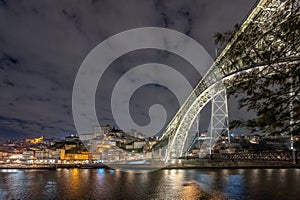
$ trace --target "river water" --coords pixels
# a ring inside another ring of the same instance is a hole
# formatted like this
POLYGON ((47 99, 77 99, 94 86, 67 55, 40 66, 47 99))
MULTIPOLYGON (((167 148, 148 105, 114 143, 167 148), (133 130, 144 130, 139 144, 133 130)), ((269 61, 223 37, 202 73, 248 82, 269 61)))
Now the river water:
POLYGON ((300 199, 300 169, 215 169, 161 170, 148 173, 137 173, 106 169, 68 169, 46 170, 8 170, 2 169, 0 172, 0 199, 26 199, 30 200, 43 199, 138 199, 224 199, 300 199))

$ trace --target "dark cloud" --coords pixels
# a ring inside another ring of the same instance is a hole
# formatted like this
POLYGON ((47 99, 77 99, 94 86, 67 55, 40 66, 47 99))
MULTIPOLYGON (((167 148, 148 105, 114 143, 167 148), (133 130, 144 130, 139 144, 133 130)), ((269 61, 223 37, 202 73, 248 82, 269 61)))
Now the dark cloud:
POLYGON ((12 82, 8 80, 4 80, 3 84, 4 82, 4 86, 14 86, 16 85, 12 82))
MULTIPOLYGON (((127 0, 122 1, 100 0, 74 1, 70 0, 34 1, 0 0, 0 111, 0 138, 15 137, 24 137, 42 135, 62 137, 70 133, 76 133, 73 121, 71 108, 72 100, 72 90, 75 77, 80 65, 88 53, 99 43, 110 36, 129 29, 149 26, 170 28, 189 35, 205 47, 210 54, 214 57, 215 48, 213 36, 214 32, 222 32, 231 29, 235 23, 240 23, 254 4, 255 0, 244 1, 236 0, 205 0, 201 1, 193 0, 181 0, 177 1, 169 0, 127 0)), ((100 124, 113 124, 109 104, 112 87, 117 80, 133 66, 151 61, 162 63, 173 66, 188 77, 194 86, 200 77, 191 70, 186 70, 189 66, 184 61, 169 53, 149 50, 144 52, 134 52, 118 59, 114 62, 100 84, 97 93, 97 112, 101 113, 100 124)), ((142 111, 133 111, 140 114, 135 117, 142 125, 147 122, 147 109, 153 101, 148 101, 142 111)), ((135 94, 136 100, 133 109, 141 107, 142 92, 135 94)), ((166 92, 167 96, 157 100, 167 100, 168 104, 176 106, 176 101, 166 92)), ((150 90, 162 93, 159 87, 153 86, 150 90)))
POLYGON ((7 0, 0 0, 0 5, 4 7, 6 7, 8 4, 7 0))
POLYGON ((15 65, 18 64, 18 60, 17 59, 10 56, 4 53, 1 53, 0 56, 0 69, 4 70, 5 68, 17 66, 15 65))

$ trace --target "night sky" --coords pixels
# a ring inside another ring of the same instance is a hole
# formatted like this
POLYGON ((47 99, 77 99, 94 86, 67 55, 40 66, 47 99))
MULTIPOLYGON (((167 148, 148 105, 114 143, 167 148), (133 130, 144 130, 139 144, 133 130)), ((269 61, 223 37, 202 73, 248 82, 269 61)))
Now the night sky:
MULTIPOLYGON (((234 25, 241 22, 247 15, 255 3, 255 0, 165 0, 126 0, 122 1, 102 0, 22 0, 0 0, 0 139, 15 138, 24 138, 41 136, 61 138, 76 131, 73 120, 72 111, 72 90, 76 74, 83 60, 94 47, 107 38, 122 31, 134 28, 145 27, 162 27, 176 30, 188 35, 200 43, 214 59, 215 57, 214 33, 231 30, 234 25)), ((163 63, 176 68, 186 76, 192 85, 196 84, 202 76, 190 70, 185 69, 190 67, 187 62, 171 53, 150 49, 131 52, 117 59, 105 73, 98 86, 96 98, 96 108, 100 124, 114 124, 110 110, 110 99, 113 86, 123 74, 136 65, 151 62, 163 63)), ((180 106, 173 94, 166 88, 156 85, 147 85, 137 90, 132 99, 131 112, 134 120, 141 125, 147 124, 149 120, 147 116, 149 106, 155 103, 163 104, 169 112, 168 121, 180 106)), ((230 100, 230 115, 237 117, 242 117, 243 113, 237 111, 230 100)))

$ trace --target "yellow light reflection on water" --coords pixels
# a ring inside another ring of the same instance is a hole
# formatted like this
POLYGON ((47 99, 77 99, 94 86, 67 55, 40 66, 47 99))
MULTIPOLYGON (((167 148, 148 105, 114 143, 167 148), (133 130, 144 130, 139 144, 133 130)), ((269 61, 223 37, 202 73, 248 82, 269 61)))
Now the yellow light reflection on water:
POLYGON ((80 183, 79 178, 80 180, 79 175, 79 170, 77 168, 73 168, 75 169, 72 169, 71 174, 71 183, 72 191, 78 191, 80 188, 80 183))
POLYGON ((184 181, 186 182, 182 183, 181 188, 180 198, 178 199, 187 199, 192 200, 201 199, 220 200, 226 200, 225 195, 219 192, 209 193, 200 188, 199 184, 198 182, 194 180, 189 180, 191 181, 184 181))
POLYGON ((180 199, 200 199, 204 197, 204 193, 201 190, 196 182, 192 181, 188 181, 182 184, 181 195, 180 199))

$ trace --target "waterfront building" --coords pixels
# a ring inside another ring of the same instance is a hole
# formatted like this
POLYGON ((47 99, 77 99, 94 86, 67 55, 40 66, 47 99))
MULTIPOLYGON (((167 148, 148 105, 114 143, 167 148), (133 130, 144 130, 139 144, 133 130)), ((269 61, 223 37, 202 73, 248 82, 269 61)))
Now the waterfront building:
POLYGON ((26 151, 23 151, 22 155, 23 153, 23 157, 25 160, 34 159, 34 151, 30 150, 26 151))
POLYGON ((77 160, 89 160, 90 153, 89 152, 75 153, 66 153, 66 150, 63 149, 59 152, 61 152, 60 156, 60 160, 74 160, 72 161, 77 160))

